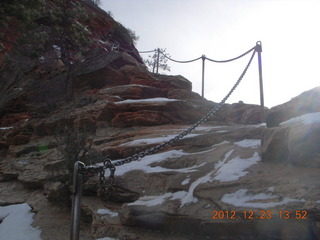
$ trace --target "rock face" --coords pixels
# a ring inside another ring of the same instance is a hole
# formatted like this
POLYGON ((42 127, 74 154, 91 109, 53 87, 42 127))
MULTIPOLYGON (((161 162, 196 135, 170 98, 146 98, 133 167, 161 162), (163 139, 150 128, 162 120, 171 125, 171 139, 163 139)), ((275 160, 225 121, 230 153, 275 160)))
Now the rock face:
POLYGON ((295 165, 309 167, 320 167, 320 140, 319 136, 320 121, 319 106, 318 102, 320 95, 320 89, 319 87, 303 93, 294 98, 289 102, 271 109, 268 117, 269 125, 274 127, 266 128, 262 141, 262 161, 286 162, 295 165))
POLYGON ((268 114, 267 118, 267 122, 266 122, 268 127, 273 127, 277 126, 281 123, 291 118, 299 116, 304 114, 316 112, 320 112, 320 107, 319 103, 320 99, 320 87, 317 87, 305 92, 304 92, 290 101, 281 105, 271 108, 268 114))
POLYGON ((40 227, 42 239, 65 239, 69 237, 70 227, 70 191, 74 160, 80 160, 87 165, 102 164, 107 156, 114 163, 130 157, 134 160, 117 167, 111 191, 105 196, 102 189, 109 184, 109 170, 105 171, 106 181, 90 172, 84 173, 85 182, 81 206, 82 210, 80 239, 94 239, 108 237, 119 239, 181 240, 202 239, 319 239, 320 225, 319 214, 320 202, 319 187, 320 159, 320 118, 318 114, 318 87, 288 102, 270 110, 267 126, 260 124, 260 106, 240 103, 225 104, 217 114, 178 141, 177 136, 199 120, 217 104, 203 99, 196 93, 192 92, 192 83, 181 76, 165 76, 148 73, 135 48, 119 36, 109 39, 105 35, 116 23, 102 12, 86 4, 87 11, 97 11, 96 17, 91 22, 94 36, 102 41, 102 46, 91 49, 84 60, 73 63, 72 72, 75 99, 71 102, 63 101, 64 80, 66 73, 64 66, 45 66, 29 59, 20 69, 16 63, 16 71, 0 70, 5 87, 1 90, 0 113, 0 206, 26 202, 35 210, 34 226, 40 227), (119 42, 128 52, 113 52, 107 42, 113 40, 119 42), (147 153, 144 158, 133 159, 134 154, 147 153), (282 122, 306 113, 312 113, 283 123, 282 122), (291 106, 300 106, 300 111, 293 112, 291 106), (160 145, 169 141, 165 148, 160 145))

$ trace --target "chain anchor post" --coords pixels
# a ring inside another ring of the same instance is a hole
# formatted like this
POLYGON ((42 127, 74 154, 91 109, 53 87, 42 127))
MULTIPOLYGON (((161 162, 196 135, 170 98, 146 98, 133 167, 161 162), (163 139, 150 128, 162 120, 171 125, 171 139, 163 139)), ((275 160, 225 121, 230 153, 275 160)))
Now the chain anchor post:
POLYGON ((265 115, 264 98, 263 84, 262 73, 262 61, 261 59, 262 45, 261 41, 257 41, 256 44, 255 50, 258 54, 258 63, 259 77, 260 95, 261 114, 261 123, 265 122, 265 115))
POLYGON ((201 56, 202 60, 202 99, 204 99, 204 79, 205 67, 205 63, 206 57, 204 54, 201 56))
POLYGON ((83 175, 81 172, 81 168, 82 170, 85 166, 83 162, 77 161, 74 165, 73 179, 72 196, 72 206, 71 221, 71 225, 70 240, 79 240, 80 228, 80 222, 81 200, 83 188, 83 175))

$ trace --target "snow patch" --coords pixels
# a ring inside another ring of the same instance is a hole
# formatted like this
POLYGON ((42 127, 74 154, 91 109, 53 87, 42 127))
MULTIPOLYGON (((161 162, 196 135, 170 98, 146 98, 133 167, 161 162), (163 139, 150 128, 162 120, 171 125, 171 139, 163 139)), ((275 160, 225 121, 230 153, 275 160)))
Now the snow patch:
POLYGON ((220 131, 216 131, 216 133, 222 133, 229 132, 229 130, 218 130, 220 131))
POLYGON ((211 131, 213 129, 221 128, 226 127, 228 126, 199 126, 195 128, 197 129, 195 130, 200 131, 208 132, 211 131))
POLYGON ((40 235, 42 231, 37 228, 32 227, 34 213, 31 213, 31 208, 28 204, 24 203, 23 204, 9 205, 10 206, 0 207, 0 220, 2 220, 0 227, 0 239, 21 240, 21 239, 26 240, 41 240, 40 235))
POLYGON ((148 102, 166 102, 179 101, 176 99, 160 98, 159 96, 159 98, 155 98, 141 99, 128 99, 123 101, 115 102, 115 104, 133 103, 148 102))
POLYGON ((248 193, 248 189, 240 189, 234 193, 226 194, 221 198, 222 202, 238 207, 256 208, 263 209, 271 208, 276 206, 283 205, 293 202, 303 202, 306 200, 300 200, 288 198, 282 198, 281 196, 274 194, 265 193, 253 194, 248 193), (268 202, 266 201, 269 200, 268 202))
POLYGON ((260 157, 256 151, 253 156, 251 158, 245 159, 241 159, 240 157, 236 157, 232 159, 225 163, 225 159, 221 161, 216 164, 217 174, 214 178, 213 180, 217 180, 221 182, 227 182, 239 180, 243 176, 247 175, 248 171, 244 171, 248 168, 259 161, 260 161, 260 157))
POLYGON ((320 112, 316 112, 314 113, 309 113, 296 117, 290 119, 286 121, 280 123, 280 125, 285 126, 290 126, 307 125, 312 124, 317 123, 315 124, 320 124, 320 112))
POLYGON ((212 145, 212 147, 216 147, 221 145, 230 143, 230 142, 225 140, 225 141, 222 142, 217 144, 212 145))
MULTIPOLYGON (((183 198, 187 196, 188 192, 184 191, 180 191, 176 192, 173 192, 175 193, 169 192, 159 196, 144 196, 140 198, 134 202, 130 203, 128 203, 128 206, 133 205, 140 205, 150 207, 163 204, 165 201, 182 199, 183 198)), ((194 197, 191 201, 197 201, 194 197)))
POLYGON ((233 143, 241 147, 246 148, 256 148, 260 146, 261 146, 261 140, 259 139, 244 139, 244 140, 237 142, 235 142, 233 143))
POLYGON ((118 215, 118 213, 116 212, 114 212, 108 209, 98 209, 97 212, 98 214, 103 215, 108 215, 112 217, 117 217, 118 215))
MULTIPOLYGON (((126 173, 134 170, 138 170, 143 171, 147 173, 164 172, 168 172, 172 171, 177 172, 184 172, 184 173, 197 171, 197 168, 202 166, 207 163, 203 163, 188 168, 174 169, 164 168, 159 166, 151 167, 150 165, 154 163, 159 163, 168 159, 173 158, 177 158, 186 155, 191 155, 187 153, 185 153, 181 150, 171 150, 166 152, 150 155, 143 158, 138 161, 134 161, 124 165, 117 167, 116 173, 118 177, 119 176, 123 175, 126 173)), ((108 171, 106 174, 110 174, 108 168, 106 171, 108 171)))
MULTIPOLYGON (((180 208, 186 205, 197 202, 199 200, 193 196, 196 188, 201 184, 217 180, 223 182, 234 181, 246 175, 249 171, 244 171, 252 165, 260 161, 260 157, 256 151, 251 158, 245 159, 241 159, 240 157, 236 157, 228 161, 231 155, 234 151, 234 149, 229 151, 225 154, 224 159, 215 164, 214 170, 199 178, 190 184, 191 176, 188 176, 180 185, 190 185, 188 191, 180 191, 173 193, 169 192, 158 196, 145 196, 132 203, 127 204, 130 205, 141 205, 149 207, 163 204, 166 201, 179 199, 181 203, 180 208)), ((199 165, 183 169, 168 169, 160 167, 150 167, 149 165, 156 162, 160 162, 169 158, 190 155, 177 150, 172 150, 170 151, 149 156, 137 162, 135 161, 117 168, 117 174, 121 175, 128 171, 137 170, 141 170, 147 172, 174 171, 181 172, 196 171, 195 169, 206 164, 205 162, 199 165)), ((233 194, 231 197, 225 196, 226 201, 231 198, 232 200, 233 194)))
POLYGON ((5 130, 12 129, 14 127, 0 127, 0 130, 5 130))
POLYGON ((273 185, 271 188, 270 186, 267 190, 267 191, 272 192, 276 191, 275 190, 275 187, 273 185))
POLYGON ((95 239, 98 240, 116 240, 118 239, 108 237, 104 237, 104 238, 95 239))
MULTIPOLYGON (((187 193, 181 200, 181 207, 197 201, 197 199, 193 197, 194 190, 195 190, 197 186, 203 183, 210 182, 214 181, 213 180, 211 176, 213 174, 216 172, 216 169, 212 172, 207 173, 205 176, 199 178, 191 184, 187 193)), ((230 151, 226 153, 224 159, 221 161, 222 162, 216 166, 220 167, 220 164, 223 165, 227 160, 230 156, 234 150, 230 150, 230 151)))
POLYGON ((186 185, 190 183, 191 178, 189 177, 187 178, 183 181, 182 181, 181 185, 186 185))
POLYGON ((52 46, 55 50, 60 52, 61 50, 61 48, 60 47, 56 45, 52 45, 52 46))
MULTIPOLYGON (((125 143, 120 145, 121 146, 132 146, 144 144, 153 144, 163 142, 169 141, 170 140, 176 136, 178 135, 174 134, 172 135, 168 135, 164 137, 153 138, 137 139, 130 142, 125 143)), ((190 134, 184 137, 185 138, 190 138, 200 135, 198 134, 190 134)))

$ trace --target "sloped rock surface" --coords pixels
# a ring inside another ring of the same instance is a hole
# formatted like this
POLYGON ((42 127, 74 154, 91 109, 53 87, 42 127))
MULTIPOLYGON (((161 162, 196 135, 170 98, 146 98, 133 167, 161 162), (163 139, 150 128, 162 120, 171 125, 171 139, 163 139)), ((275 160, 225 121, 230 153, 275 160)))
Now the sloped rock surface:
MULTIPOLYGON (((118 216, 106 215, 110 224, 104 223, 106 236, 117 236, 118 223, 114 225, 114 221, 120 221, 124 228, 140 227, 167 232, 175 232, 187 234, 192 238, 200 239, 208 236, 218 239, 271 239, 283 238, 294 239, 309 239, 310 234, 315 236, 317 229, 310 221, 315 223, 311 216, 311 210, 318 207, 318 201, 319 195, 315 185, 320 170, 288 165, 284 163, 277 163, 276 168, 273 162, 262 162, 259 154, 261 135, 265 128, 258 125, 250 126, 223 126, 219 127, 207 125, 196 130, 193 134, 161 152, 137 161, 118 167, 116 173, 121 187, 129 191, 139 193, 140 198, 127 204, 109 206, 118 216), (296 219, 296 211, 304 211, 303 214, 310 214, 308 219, 296 219), (280 218, 280 211, 290 211, 290 219, 280 218), (236 214, 235 220, 229 215, 236 214), (253 218, 248 217, 248 213, 253 214, 253 218)), ((141 129, 140 138, 117 139, 118 144, 114 148, 115 152, 119 150, 118 146, 144 149, 165 140, 186 127, 173 125, 165 128, 151 127, 141 129)), ((88 207, 92 210, 93 206, 88 199, 88 207)), ((132 236, 137 239, 139 234, 135 232, 132 236)), ((101 216, 97 214, 98 219, 101 225, 101 216)), ((106 202, 105 208, 110 203, 106 202)), ((185 235, 185 239, 190 239, 185 235)))
POLYGON ((266 122, 268 127, 274 127, 279 125, 280 123, 295 117, 308 113, 316 112, 320 112, 320 107, 319 103, 320 99, 320 87, 316 87, 308 91, 303 92, 303 93, 296 97, 295 97, 288 102, 275 107, 271 108, 267 116, 267 120, 266 122))
POLYGON ((319 87, 303 93, 289 102, 285 104, 290 109, 286 111, 281 104, 280 106, 270 110, 270 119, 287 120, 277 123, 279 126, 270 127, 265 130, 262 141, 262 160, 265 161, 286 162, 295 165, 307 167, 320 167, 320 140, 319 138, 320 116, 319 112, 311 112, 314 111, 318 111, 319 87), (293 118, 289 119, 291 115, 293 118), (294 106, 298 108, 293 108, 294 106))
MULTIPOLYGON (((231 104, 225 104, 221 111, 217 114, 224 119, 229 122, 233 122, 241 124, 254 124, 261 123, 261 107, 257 105, 240 103, 235 103, 231 104)), ((266 111, 268 110, 267 108, 266 111)))
MULTIPOLYGON (((266 130, 263 125, 233 125, 217 126, 209 123, 200 127, 172 146, 154 154, 116 168, 116 179, 110 199, 105 201, 95 196, 99 186, 99 177, 92 177, 86 182, 82 206, 84 210, 82 217, 90 222, 92 238, 99 238, 107 236, 122 239, 128 238, 133 239, 204 239, 208 237, 218 239, 271 239, 283 238, 292 239, 311 239, 306 236, 315 236, 319 229, 312 211, 319 208, 319 188, 318 181, 319 169, 288 164, 284 162, 261 161, 259 153, 262 133, 266 130), (290 211, 290 219, 280 218, 281 211, 290 211), (295 219, 299 214, 307 215, 308 219, 295 219), (144 231, 145 227, 152 231, 144 231)), ((59 202, 55 194, 63 192, 62 185, 56 180, 65 181, 67 171, 62 168, 62 162, 57 159, 57 153, 50 141, 55 141, 50 137, 42 138, 36 143, 10 149, 5 162, 1 164, 2 176, 14 175, 16 179, 32 188, 41 188, 37 190, 28 190, 41 192, 42 185, 45 189, 47 199, 59 202), (40 145, 50 146, 47 148, 39 148, 40 145)), ((170 139, 188 127, 188 125, 164 125, 160 126, 117 128, 99 128, 93 140, 94 148, 107 154, 114 159, 121 159, 170 139)), ((47 206, 36 203, 26 196, 25 200, 38 211, 37 219, 53 213, 44 212, 42 208, 47 206)), ((19 193, 6 187, 7 195, 2 195, 2 201, 10 202, 14 195, 19 193)), ((51 228, 58 227, 58 223, 49 221, 42 224, 35 222, 45 230, 50 223, 51 228)), ((82 229, 82 234, 88 234, 88 229, 82 229)), ((7 177, 6 181, 13 181, 7 177)))

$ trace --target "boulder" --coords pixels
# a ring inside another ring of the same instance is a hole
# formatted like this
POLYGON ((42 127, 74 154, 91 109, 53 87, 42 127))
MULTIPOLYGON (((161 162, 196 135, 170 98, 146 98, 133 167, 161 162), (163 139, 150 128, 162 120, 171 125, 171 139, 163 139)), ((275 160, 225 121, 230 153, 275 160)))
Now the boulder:
POLYGON ((132 57, 126 53, 124 52, 107 52, 103 49, 102 48, 98 48, 90 51, 87 55, 87 57, 85 61, 77 63, 72 66, 71 73, 71 77, 75 78, 79 76, 89 74, 105 68, 105 67, 110 66, 113 68, 120 68, 123 66, 128 65, 132 65, 136 66, 140 64, 132 57))
POLYGON ((184 99, 197 100, 201 100, 202 98, 199 94, 188 90, 182 89, 172 89, 168 91, 168 98, 173 99, 184 99))
POLYGON ((151 98, 162 97, 166 97, 168 91, 164 89, 149 86, 137 85, 122 85, 120 86, 105 88, 100 90, 99 93, 100 96, 104 97, 104 95, 108 96, 112 95, 113 96, 117 96, 124 100, 127 99, 140 99, 151 98))
POLYGON ((280 123, 292 118, 308 113, 316 112, 320 112, 320 103, 319 105, 320 97, 320 87, 317 87, 310 90, 304 92, 298 96, 283 104, 277 106, 270 109, 269 113, 267 115, 267 120, 266 122, 268 127, 278 126, 280 123))
POLYGON ((32 130, 30 127, 26 126, 25 127, 10 129, 6 135, 5 136, 5 140, 8 145, 20 145, 27 144, 30 140, 32 136, 32 130))
POLYGON ((120 126, 124 127, 129 126, 149 126, 153 124, 158 125, 173 123, 192 123, 200 119, 211 109, 212 105, 205 101, 190 101, 162 98, 150 98, 148 99, 128 100, 112 103, 110 102, 105 105, 98 118, 99 121, 104 121, 111 122, 111 126, 120 126))
POLYGON ((222 107, 221 111, 218 114, 221 118, 228 122, 236 123, 241 124, 254 124, 264 122, 262 121, 261 120, 261 106, 252 104, 245 104, 241 102, 240 103, 226 104, 222 107))
POLYGON ((265 129, 262 138, 262 161, 275 162, 287 162, 288 160, 289 153, 288 146, 288 136, 290 129, 287 127, 275 127, 273 128, 269 128, 265 129))
POLYGON ((109 53, 101 49, 92 50, 92 51, 87 60, 74 64, 71 71, 71 75, 74 79, 74 87, 80 89, 85 87, 94 88, 101 88, 105 86, 111 86, 124 85, 129 83, 130 81, 127 76, 120 72, 116 70, 125 65, 132 65, 136 66, 140 64, 127 53, 119 52, 111 52, 109 53))
POLYGON ((172 89, 181 89, 186 90, 191 92, 192 87, 192 83, 188 80, 182 76, 179 75, 175 76, 155 74, 151 73, 139 66, 126 65, 120 69, 120 72, 124 73, 130 80, 130 85, 134 84, 139 85, 155 87, 161 89, 171 90, 172 89))
POLYGON ((317 87, 301 94, 288 102, 270 109, 267 119, 267 127, 262 138, 262 161, 268 161, 287 162, 298 166, 320 168, 320 114, 318 113, 320 110, 319 103, 320 95, 320 87, 317 87))
POLYGON ((163 112, 162 111, 140 110, 139 111, 133 112, 124 112, 116 114, 114 118, 112 119, 111 124, 114 127, 119 127, 138 126, 147 126, 158 125, 162 125, 170 123, 170 120, 163 116, 163 112))
POLYGON ((309 167, 320 167, 320 124, 311 124, 309 125, 304 125, 292 127, 289 132, 288 137, 288 152, 289 150, 288 159, 289 162, 295 165, 309 167))
POLYGON ((277 127, 269 128, 265 129, 262 139, 262 160, 265 161, 285 162, 300 166, 309 167, 320 167, 320 123, 302 124, 288 124, 290 123, 277 127))
POLYGON ((164 82, 167 82, 170 87, 170 89, 181 89, 186 90, 191 92, 192 88, 192 84, 189 80, 184 77, 180 75, 172 76, 174 75, 167 75, 153 74, 153 76, 156 80, 164 82))

